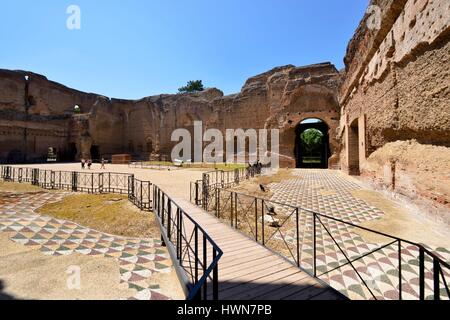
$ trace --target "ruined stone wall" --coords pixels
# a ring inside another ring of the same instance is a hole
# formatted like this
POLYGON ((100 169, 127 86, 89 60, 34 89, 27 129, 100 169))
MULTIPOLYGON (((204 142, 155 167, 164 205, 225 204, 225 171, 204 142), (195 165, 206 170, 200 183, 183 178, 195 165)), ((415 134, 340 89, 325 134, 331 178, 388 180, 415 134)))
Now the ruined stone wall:
POLYGON ((339 115, 337 92, 342 76, 329 62, 305 67, 286 66, 279 67, 249 79, 238 94, 224 96, 220 90, 212 88, 199 93, 152 96, 138 100, 111 99, 99 95, 77 91, 48 80, 43 76, 29 72, 0 70, 0 161, 13 161, 11 153, 23 161, 44 160, 49 147, 56 147, 65 160, 70 152, 70 145, 76 148, 75 159, 91 157, 91 147, 98 148, 100 155, 108 157, 117 153, 130 153, 137 159, 148 160, 152 154, 170 159, 172 148, 177 142, 171 141, 172 131, 185 127, 194 137, 194 121, 202 121, 204 131, 210 128, 220 129, 225 134, 225 129, 279 129, 281 134, 280 149, 283 166, 295 166, 295 128, 305 118, 319 118, 328 123, 333 165, 338 164, 339 144, 336 137, 339 115), (80 114, 73 112, 76 104, 81 108, 80 114))
POLYGON ((381 13, 381 29, 373 28, 373 15, 366 15, 349 44, 346 57, 346 77, 340 90, 341 114, 340 134, 343 145, 341 159, 343 167, 347 172, 354 173, 364 172, 367 156, 390 141, 415 139, 420 143, 437 145, 450 147, 450 110, 448 106, 450 99, 450 71, 448 67, 450 58, 450 3, 446 0, 385 0, 383 1, 372 1, 370 5, 378 5, 381 13), (352 143, 352 124, 358 128, 358 143, 352 143), (358 160, 354 161, 355 155, 359 155, 358 160))

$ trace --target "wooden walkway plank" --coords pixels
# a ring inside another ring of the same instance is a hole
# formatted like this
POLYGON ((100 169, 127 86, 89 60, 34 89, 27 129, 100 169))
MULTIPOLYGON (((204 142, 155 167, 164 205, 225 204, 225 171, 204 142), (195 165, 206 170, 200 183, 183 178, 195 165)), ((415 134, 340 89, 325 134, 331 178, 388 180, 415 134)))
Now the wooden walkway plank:
MULTIPOLYGON (((252 299, 271 300, 288 299, 292 300, 311 299, 341 299, 342 296, 329 287, 300 269, 296 266, 243 234, 233 229, 230 225, 223 223, 215 217, 184 199, 173 199, 184 210, 203 228, 223 252, 223 255, 219 262, 218 270, 219 276, 219 299, 252 299)), ((208 280, 207 289, 209 299, 212 294, 212 283, 208 280)), ((199 239, 199 257, 203 257, 202 239, 199 239)), ((212 260, 212 250, 208 248, 208 261, 212 260)))

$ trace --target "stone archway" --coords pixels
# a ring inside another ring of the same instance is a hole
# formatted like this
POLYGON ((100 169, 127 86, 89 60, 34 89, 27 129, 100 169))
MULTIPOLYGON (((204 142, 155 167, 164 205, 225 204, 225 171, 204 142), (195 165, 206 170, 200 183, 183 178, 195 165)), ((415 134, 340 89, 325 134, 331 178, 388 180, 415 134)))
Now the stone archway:
POLYGON ((323 120, 316 118, 308 118, 298 124, 295 129, 295 144, 294 153, 296 161, 296 168, 314 168, 327 169, 329 166, 329 159, 331 155, 329 133, 329 126, 323 120), (315 137, 314 141, 310 143, 305 141, 308 134, 315 137))

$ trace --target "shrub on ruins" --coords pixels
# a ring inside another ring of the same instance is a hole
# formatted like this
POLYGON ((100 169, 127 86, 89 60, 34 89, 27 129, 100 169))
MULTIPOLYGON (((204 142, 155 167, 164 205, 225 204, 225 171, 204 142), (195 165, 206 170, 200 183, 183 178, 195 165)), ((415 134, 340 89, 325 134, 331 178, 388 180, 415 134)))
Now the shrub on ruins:
POLYGON ((188 81, 187 85, 182 87, 178 89, 179 93, 189 93, 201 91, 205 90, 203 85, 202 80, 190 80, 192 81, 188 81))

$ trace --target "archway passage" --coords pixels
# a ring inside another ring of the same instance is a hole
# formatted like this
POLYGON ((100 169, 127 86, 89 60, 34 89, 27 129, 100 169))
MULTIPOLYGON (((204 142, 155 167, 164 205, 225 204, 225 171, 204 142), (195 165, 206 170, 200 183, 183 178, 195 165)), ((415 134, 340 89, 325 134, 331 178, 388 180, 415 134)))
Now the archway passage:
POLYGON ((91 159, 94 161, 99 161, 100 159, 100 150, 99 146, 93 145, 92 144, 90 151, 91 155, 91 159))
POLYGON ((69 143, 66 159, 64 160, 71 162, 75 161, 76 160, 77 150, 76 143, 69 143))
POLYGON ((331 154, 329 142, 329 133, 328 135, 329 128, 326 123, 319 119, 306 119, 299 124, 296 128, 296 140, 295 144, 296 166, 298 168, 320 168, 324 169, 328 168, 328 160, 331 154))

